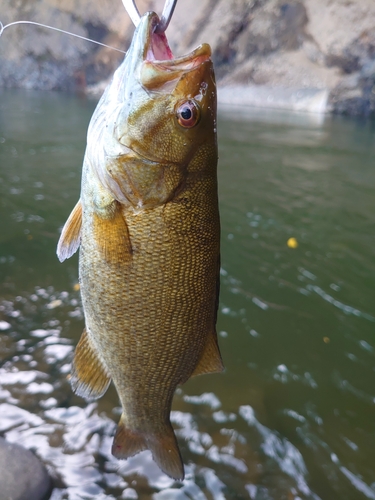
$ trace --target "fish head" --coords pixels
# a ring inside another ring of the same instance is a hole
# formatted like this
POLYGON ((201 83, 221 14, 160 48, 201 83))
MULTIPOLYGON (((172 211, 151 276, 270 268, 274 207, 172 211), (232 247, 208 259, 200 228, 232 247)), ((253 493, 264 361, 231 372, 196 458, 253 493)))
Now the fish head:
POLYGON ((207 158, 216 168, 217 156, 216 131, 216 86, 209 44, 202 44, 190 53, 182 57, 174 58, 165 34, 154 32, 160 18, 154 13, 149 11, 142 18, 135 32, 131 45, 123 62, 116 72, 112 82, 101 99, 91 121, 88 139, 92 152, 91 161, 102 183, 120 203, 141 207, 151 207, 166 203, 182 189, 189 173, 189 166, 197 170, 206 168, 207 158), (192 163, 192 159, 199 154, 202 161, 192 163))

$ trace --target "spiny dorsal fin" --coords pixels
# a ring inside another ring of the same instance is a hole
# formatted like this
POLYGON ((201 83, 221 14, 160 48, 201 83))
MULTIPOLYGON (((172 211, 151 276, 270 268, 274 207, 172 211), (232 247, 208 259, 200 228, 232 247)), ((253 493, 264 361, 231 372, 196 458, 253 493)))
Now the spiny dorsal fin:
POLYGON ((210 373, 221 372, 225 369, 224 368, 217 340, 217 336, 215 331, 214 331, 208 335, 205 347, 204 348, 199 360, 191 376, 193 376, 210 373))
POLYGON ((62 262, 73 255, 77 250, 80 244, 81 229, 82 221, 82 207, 81 202, 79 199, 77 203, 66 222, 61 233, 57 248, 57 255, 61 263, 62 262))
POLYGON ((99 356, 91 342, 86 330, 84 329, 75 351, 70 380, 73 391, 78 395, 87 399, 99 399, 106 391, 110 383, 111 379, 99 356))
POLYGON ((132 251, 128 228, 127 224, 122 212, 120 204, 115 200, 107 209, 107 217, 103 217, 95 213, 93 220, 93 233, 96 243, 99 247, 104 258, 109 263, 118 264, 130 261, 132 255, 132 251))
POLYGON ((151 452, 154 460, 161 470, 171 478, 182 481, 184 478, 184 468, 176 437, 170 422, 165 423, 162 428, 158 428, 157 433, 147 432, 144 433, 139 430, 133 430, 126 426, 124 415, 122 415, 114 438, 112 449, 112 453, 116 458, 125 459, 130 457, 148 448, 151 452))

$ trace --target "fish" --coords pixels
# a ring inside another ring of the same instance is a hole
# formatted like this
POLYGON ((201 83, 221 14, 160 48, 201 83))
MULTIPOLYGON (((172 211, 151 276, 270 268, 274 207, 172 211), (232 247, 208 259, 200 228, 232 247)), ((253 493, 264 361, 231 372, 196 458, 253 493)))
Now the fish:
POLYGON ((147 12, 141 19, 126 55, 95 109, 88 128, 86 149, 83 162, 80 198, 62 229, 57 249, 58 258, 62 262, 79 250, 79 282, 86 326, 75 349, 70 378, 72 389, 76 394, 89 400, 102 397, 113 380, 122 406, 122 414, 113 440, 112 455, 124 460, 144 450, 150 450, 154 460, 161 470, 173 479, 184 480, 184 465, 170 418, 173 396, 178 385, 197 375, 224 371, 216 331, 219 290, 220 258, 220 227, 217 178, 216 87, 210 45, 202 44, 186 56, 174 57, 165 34, 154 32, 160 18, 153 12, 147 12))

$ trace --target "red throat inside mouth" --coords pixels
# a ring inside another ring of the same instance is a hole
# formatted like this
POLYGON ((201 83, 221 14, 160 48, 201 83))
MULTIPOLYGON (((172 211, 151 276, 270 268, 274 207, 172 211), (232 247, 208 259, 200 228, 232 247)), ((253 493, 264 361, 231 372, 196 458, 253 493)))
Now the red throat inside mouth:
POLYGON ((151 42, 147 54, 147 61, 154 61, 173 60, 173 54, 170 48, 165 33, 158 34, 153 32, 151 35, 151 42))

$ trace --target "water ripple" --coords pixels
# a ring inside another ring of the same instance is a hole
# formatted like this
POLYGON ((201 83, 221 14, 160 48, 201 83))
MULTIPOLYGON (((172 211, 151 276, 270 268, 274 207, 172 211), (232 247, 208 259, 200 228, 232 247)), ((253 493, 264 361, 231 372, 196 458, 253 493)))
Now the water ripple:
POLYGON ((249 426, 253 426, 259 433, 262 437, 262 442, 261 449, 266 456, 277 463, 281 470, 295 480, 298 488, 301 493, 317 500, 319 497, 312 492, 306 483, 307 469, 302 456, 298 449, 291 443, 286 438, 282 438, 260 423, 256 418, 253 408, 249 406, 241 406, 239 409, 240 416, 247 422, 249 426))
POLYGON ((315 285, 308 284, 306 287, 308 290, 313 291, 321 297, 327 302, 342 310, 345 314, 352 315, 363 318, 370 321, 375 322, 375 317, 367 313, 362 312, 354 307, 347 305, 339 301, 330 295, 321 288, 319 286, 315 285))

